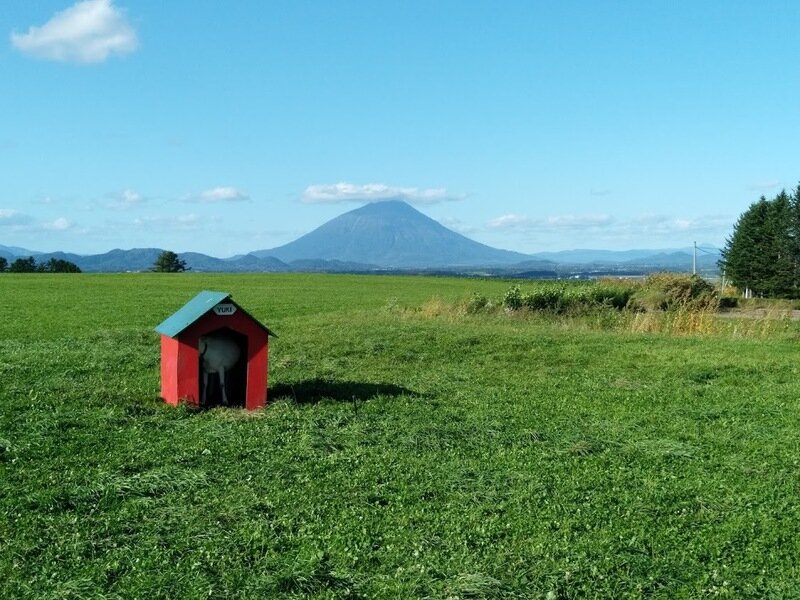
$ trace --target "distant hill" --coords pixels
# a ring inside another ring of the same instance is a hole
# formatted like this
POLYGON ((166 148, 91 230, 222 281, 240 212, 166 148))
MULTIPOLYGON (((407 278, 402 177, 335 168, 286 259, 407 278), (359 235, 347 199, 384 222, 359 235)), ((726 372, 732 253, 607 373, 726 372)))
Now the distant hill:
MULTIPOLYGON (((693 248, 618 251, 585 249, 538 253, 529 255, 489 247, 450 230, 402 201, 386 201, 369 204, 336 217, 313 231, 288 244, 269 250, 262 250, 223 259, 195 252, 179 253, 179 257, 195 272, 392 272, 535 278, 595 277, 605 275, 637 275, 661 270, 691 272, 693 248)), ((102 254, 82 255, 62 252, 44 253, 17 247, 0 245, 0 255, 10 262, 20 257, 34 256, 39 263, 54 258, 74 262, 83 272, 127 272, 150 271, 162 248, 115 249, 102 254)), ((716 275, 719 251, 698 245, 697 272, 711 276, 716 275)))
POLYGON ((198 253, 179 253, 179 258, 185 261, 190 270, 198 272, 283 272, 291 270, 287 264, 273 257, 258 258, 252 254, 241 255, 231 259, 221 259, 198 253))
MULTIPOLYGON (((80 255, 61 252, 33 254, 37 262, 45 262, 52 258, 66 260, 74 263, 85 272, 135 272, 150 271, 156 259, 163 250, 158 248, 136 248, 128 250, 115 249, 103 254, 91 255, 80 255)), ((291 270, 290 266, 275 258, 259 258, 251 254, 238 256, 234 259, 221 259, 198 253, 189 252, 178 254, 179 258, 185 261, 187 266, 191 271, 202 272, 282 272, 291 270)))
POLYGON ((37 256, 42 253, 39 252, 28 250, 24 248, 13 246, 7 246, 0 244, 0 257, 6 258, 10 262, 19 257, 37 256))
POLYGON ((82 255, 60 252, 35 254, 36 262, 44 262, 52 258, 66 260, 74 263, 85 272, 111 272, 144 271, 149 270, 162 250, 155 248, 137 248, 128 250, 116 249, 102 254, 92 255, 82 255))
POLYGON ((494 265, 512 264, 530 259, 528 255, 487 246, 450 230, 402 201, 384 201, 369 204, 334 218, 313 231, 288 244, 273 249, 256 251, 251 254, 261 257, 273 256, 285 262, 318 259, 379 266, 385 268, 432 268, 445 266, 494 265))
MULTIPOLYGON (((687 271, 691 270, 693 262, 692 252, 681 251, 671 252, 663 252, 624 262, 625 265, 631 267, 655 267, 675 271, 687 271)), ((697 269, 702 271, 717 270, 717 262, 721 256, 717 253, 713 254, 698 253, 696 260, 697 269)))
POLYGON ((547 260, 563 264, 612 264, 645 258, 657 254, 665 252, 665 250, 628 250, 622 251, 591 249, 576 249, 572 250, 544 252, 534 253, 532 256, 539 259, 547 260))
POLYGON ((0 244, 0 252, 7 253, 13 256, 23 257, 34 256, 41 254, 41 252, 33 251, 24 248, 13 246, 7 246, 0 244))
POLYGON ((293 271, 306 272, 327 272, 331 273, 356 272, 369 272, 383 270, 378 265, 370 264, 358 263, 334 260, 314 259, 301 259, 290 262, 289 266, 293 271))
MULTIPOLYGON (((550 252, 541 252, 531 255, 535 258, 551 261, 562 264, 637 264, 641 263, 652 264, 661 264, 665 266, 687 260, 691 268, 692 248, 679 248, 677 249, 641 249, 617 251, 613 250, 589 249, 580 249, 550 252)), ((709 250, 706 244, 698 248, 698 264, 702 259, 704 263, 715 262, 720 258, 719 250, 709 250)))

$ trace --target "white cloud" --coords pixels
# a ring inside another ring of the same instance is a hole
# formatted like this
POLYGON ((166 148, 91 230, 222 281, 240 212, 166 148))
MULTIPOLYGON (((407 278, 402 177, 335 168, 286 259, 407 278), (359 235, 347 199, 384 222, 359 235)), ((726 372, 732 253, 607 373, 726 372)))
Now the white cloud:
POLYGON ((524 215, 508 214, 489 220, 488 227, 495 229, 509 229, 513 228, 520 229, 545 230, 558 229, 571 229, 575 230, 600 227, 610 224, 613 220, 609 215, 562 215, 552 216, 541 219, 534 219, 524 215))
POLYGON ((72 227, 72 223, 67 219, 63 217, 60 217, 51 222, 45 222, 42 226, 45 230, 56 231, 64 231, 69 229, 72 227))
POLYGON ((438 220, 442 225, 454 231, 464 234, 474 233, 477 229, 475 227, 467 223, 456 217, 444 217, 438 220))
POLYGON ((753 191, 757 191, 764 192, 777 188, 780 184, 777 180, 773 180, 766 181, 756 182, 749 185, 748 188, 753 191))
POLYGON ((202 230, 204 225, 211 224, 220 223, 221 219, 216 216, 202 216, 192 213, 188 214, 169 216, 150 216, 138 218, 133 221, 133 225, 150 229, 161 231, 197 231, 202 230))
POLYGON ((128 21, 124 11, 114 6, 112 0, 85 0, 55 14, 42 27, 31 26, 26 33, 20 34, 13 32, 10 37, 12 45, 24 54, 43 59, 61 62, 90 63, 104 62, 111 54, 125 54, 134 51, 138 44, 136 32, 128 21))
POLYGON ((191 198, 192 200, 209 203, 218 202, 228 202, 241 201, 249 199, 248 195, 242 191, 234 187, 224 186, 220 186, 201 192, 198 196, 191 198))
POLYGON ((17 210, 13 209, 0 209, 0 227, 9 227, 26 225, 32 221, 32 217, 17 210))
POLYGON ((121 194, 121 201, 129 205, 141 203, 143 199, 141 195, 134 191, 126 189, 121 194))
POLYGON ((125 210, 144 203, 147 200, 139 193, 129 189, 126 189, 118 193, 110 194, 107 196, 111 200, 105 204, 106 207, 118 210, 125 210))
POLYGON ((712 232, 724 230, 731 228, 736 219, 730 216, 714 215, 709 215, 691 218, 673 217, 662 215, 644 215, 620 224, 620 229, 626 234, 641 234, 662 236, 677 235, 682 235, 692 232, 712 232))
POLYGON ((552 216, 545 219, 543 225, 549 227, 576 229, 581 229, 599 227, 610 225, 613 221, 611 216, 603 214, 596 215, 568 215, 552 216))
POLYGON ((412 204, 433 204, 442 202, 463 199, 447 192, 446 188, 432 188, 422 189, 415 187, 399 187, 376 183, 361 185, 344 182, 332 184, 308 185, 301 200, 306 203, 370 202, 374 202, 390 200, 402 200, 412 204))
POLYGON ((658 226, 671 220, 671 217, 665 215, 651 214, 644 214, 646 215, 641 215, 632 220, 632 223, 636 225, 645 227, 650 226, 658 226))
POLYGON ((691 232, 699 233, 723 231, 731 227, 735 219, 729 216, 711 215, 691 218, 649 214, 637 216, 626 220, 618 220, 611 216, 603 214, 591 215, 560 215, 534 219, 524 215, 508 214, 490 220, 487 224, 490 229, 513 231, 541 234, 575 235, 596 234, 608 239, 616 238, 623 239, 643 236, 648 237, 668 237, 673 236, 684 237, 691 232))
POLYGON ((200 217, 195 214, 189 214, 187 215, 180 215, 175 218, 175 223, 185 226, 192 226, 200 222, 200 217))
POLYGON ((527 216, 514 214, 506 214, 492 219, 488 222, 488 226, 493 229, 504 228, 513 228, 526 227, 532 224, 533 221, 527 216))

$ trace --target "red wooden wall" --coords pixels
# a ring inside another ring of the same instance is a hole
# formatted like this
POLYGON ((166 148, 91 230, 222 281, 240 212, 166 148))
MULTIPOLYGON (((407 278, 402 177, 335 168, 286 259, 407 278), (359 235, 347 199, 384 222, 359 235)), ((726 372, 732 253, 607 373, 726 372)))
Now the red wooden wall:
POLYGON ((181 401, 199 405, 200 391, 200 380, 198 346, 200 337, 222 328, 228 328, 247 337, 246 368, 247 375, 245 407, 250 410, 265 406, 267 401, 268 369, 268 334, 261 326, 241 309, 230 315, 218 315, 210 311, 175 337, 161 335, 161 395, 170 405, 176 405, 181 401))

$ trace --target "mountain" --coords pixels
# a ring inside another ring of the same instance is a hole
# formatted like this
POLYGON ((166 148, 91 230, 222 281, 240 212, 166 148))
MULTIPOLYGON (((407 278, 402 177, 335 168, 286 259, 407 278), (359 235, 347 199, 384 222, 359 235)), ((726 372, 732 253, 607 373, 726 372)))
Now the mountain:
POLYGON ((80 255, 62 252, 42 253, 35 256, 37 263, 46 262, 52 258, 70 261, 75 264, 84 272, 110 272, 143 271, 149 270, 162 250, 155 248, 136 248, 129 250, 115 249, 102 254, 92 255, 80 255))
POLYGON ((252 252, 259 257, 274 257, 286 262, 317 259, 374 265, 386 268, 409 268, 453 266, 512 264, 530 259, 528 255, 489 247, 452 231, 401 201, 384 201, 369 204, 336 217, 313 231, 288 244, 272 249, 252 252))
POLYGON ((24 248, 13 246, 7 246, 0 244, 0 251, 6 252, 12 255, 22 257, 35 256, 42 253, 41 252, 33 251, 24 248))
MULTIPOLYGON (((654 255, 623 262, 624 266, 635 267, 667 269, 674 271, 690 271, 693 263, 693 256, 691 251, 662 252, 654 255)), ((714 254, 698 253, 696 259, 696 265, 697 269, 702 271, 717 270, 717 262, 721 256, 718 253, 714 254)))
POLYGON ((13 246, 7 246, 0 244, 0 256, 11 262, 19 257, 23 257, 36 256, 42 254, 39 252, 31 251, 24 248, 13 246))
MULTIPOLYGON (((662 270, 691 272, 694 248, 614 251, 585 249, 538 253, 529 255, 493 248, 469 239, 450 230, 401 201, 384 201, 370 204, 343 214, 292 242, 276 248, 222 259, 195 252, 177 254, 193 272, 381 272, 389 271, 531 278, 584 277, 619 274, 633 275, 662 270)), ((61 252, 43 253, 12 246, 0 246, 0 255, 10 263, 18 257, 34 256, 40 264, 54 258, 73 262, 85 272, 149 271, 163 249, 157 248, 116 249, 98 255, 81 255, 61 252)), ((716 275, 719 250, 697 245, 697 271, 704 275, 716 275)))
POLYGON ((378 265, 361 263, 347 262, 336 260, 312 259, 298 259, 290 263, 291 270, 299 272, 320 272, 335 273, 370 272, 382 270, 378 265))
MULTIPOLYGON (((678 264, 686 260, 684 255, 688 255, 689 267, 691 267, 693 248, 660 249, 640 249, 619 251, 594 249, 581 249, 551 252, 541 252, 531 255, 535 258, 547 260, 562 264, 636 264, 645 263, 649 265, 658 264, 665 266, 678 264)), ((709 249, 707 244, 698 245, 697 259, 699 264, 702 256, 703 263, 715 263, 720 257, 719 249, 709 249)))
POLYGON ((666 252, 665 250, 646 250, 648 249, 618 251, 610 250, 588 249, 575 249, 562 251, 540 252, 533 254, 533 257, 558 263, 567 264, 612 264, 642 259, 658 254, 666 252))
MULTIPOLYGON (((76 264, 83 272, 129 272, 150 271, 158 256, 164 250, 157 248, 136 248, 128 250, 115 249, 103 254, 91 255, 82 255, 60 252, 34 254, 37 263, 46 262, 52 258, 66 260, 76 264)), ((233 259, 220 259, 199 253, 187 252, 178 254, 179 258, 184 261, 189 269, 196 272, 282 272, 292 270, 290 266, 275 258, 260 258, 251 254, 241 255, 233 259)))
POLYGON ((271 257, 259 258, 251 254, 242 255, 229 259, 221 259, 198 253, 188 252, 178 254, 179 258, 185 261, 187 266, 191 271, 200 272, 283 272, 291 270, 288 264, 271 257))

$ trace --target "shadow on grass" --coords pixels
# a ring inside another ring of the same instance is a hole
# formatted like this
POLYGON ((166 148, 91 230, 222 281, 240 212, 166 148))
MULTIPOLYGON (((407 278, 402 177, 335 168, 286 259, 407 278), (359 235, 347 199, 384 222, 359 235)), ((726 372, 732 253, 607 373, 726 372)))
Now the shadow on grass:
POLYGON ((298 404, 311 404, 326 400, 340 401, 344 402, 363 401, 379 396, 396 397, 405 395, 415 397, 421 397, 417 393, 404 387, 392 384, 351 382, 345 381, 330 381, 319 379, 313 379, 294 383, 278 384, 269 388, 269 398, 274 399, 285 397, 289 398, 298 404))

